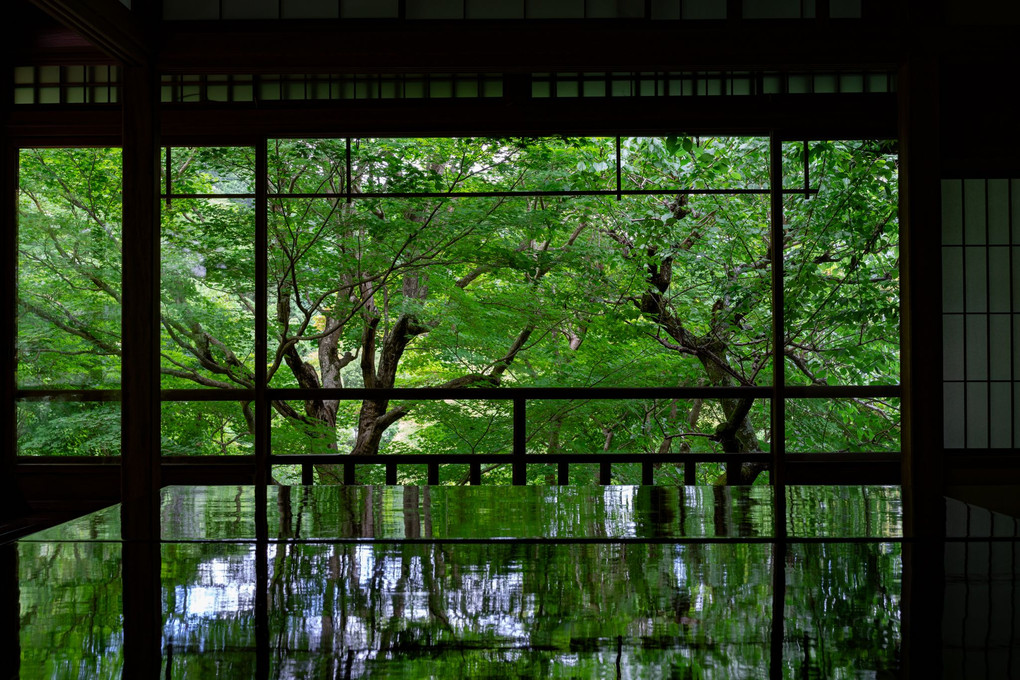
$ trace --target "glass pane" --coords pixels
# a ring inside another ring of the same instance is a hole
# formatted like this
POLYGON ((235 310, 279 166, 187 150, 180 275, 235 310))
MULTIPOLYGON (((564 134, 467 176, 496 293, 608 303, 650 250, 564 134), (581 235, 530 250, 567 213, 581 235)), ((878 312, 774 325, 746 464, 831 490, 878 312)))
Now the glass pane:
POLYGON ((621 142, 623 189, 663 189, 667 190, 690 189, 767 189, 769 185, 769 142, 766 138, 704 137, 677 136, 649 138, 624 138, 621 142))
MULTIPOLYGON (((208 194, 213 193, 254 194, 254 150, 250 147, 174 147, 170 150, 171 158, 171 194, 208 194)), ((163 172, 165 177, 165 154, 163 172)))
MULTIPOLYGON (((807 153, 810 162, 811 155, 810 144, 805 142, 782 142, 783 166, 783 189, 801 189, 805 188, 804 158, 807 153)), ((809 164, 809 182, 811 169, 809 164)))
MULTIPOLYGON (((310 399, 305 401, 274 402, 272 440, 273 454, 329 454, 344 453, 369 454, 504 455, 512 452, 512 431, 511 408, 509 401, 444 400, 428 401, 388 400, 343 401, 310 399)), ((397 484, 424 485, 429 481, 425 464, 400 464, 397 470, 397 484)), ((358 465, 356 469, 358 484, 385 483, 385 466, 358 465)), ((440 483, 466 483, 468 470, 464 464, 444 465, 439 467, 440 483)), ((319 482, 340 483, 344 478, 342 465, 321 464, 314 467, 319 482)), ((509 466, 487 461, 483 467, 485 472, 509 477, 509 466)))
POLYGON ((406 0, 406 15, 408 19, 464 19, 464 0, 406 0))
POLYGON ((357 193, 433 193, 609 190, 615 188, 615 144, 610 138, 437 138, 433 139, 352 139, 352 188, 357 193))
POLYGON ((466 0, 466 18, 471 19, 519 19, 524 18, 524 0, 466 0))
POLYGON ((447 399, 434 401, 405 401, 393 402, 393 406, 408 411, 401 419, 399 429, 386 449, 387 453, 474 454, 509 454, 512 450, 512 407, 510 401, 464 400, 447 399))
POLYGON ((246 402, 164 402, 161 406, 161 453, 165 456, 218 455, 254 455, 255 411, 254 404, 246 402))
POLYGON ((789 453, 843 452, 898 452, 900 448, 900 400, 896 398, 855 398, 851 399, 795 399, 786 401, 786 448, 789 453))
POLYGON ((698 196, 685 203, 675 197, 609 200, 551 198, 365 199, 349 203, 328 199, 274 199, 271 214, 269 360, 273 386, 332 387, 498 384, 505 379, 519 385, 602 386, 769 384, 769 266, 763 229, 768 202, 764 196, 698 196), (675 202, 680 218, 667 212, 675 202))
POLYGON ((18 288, 17 383, 20 388, 119 388, 120 378, 121 285, 121 158, 119 149, 26 149, 21 151, 18 226, 18 288))
POLYGON ((743 0, 742 13, 742 18, 747 19, 794 19, 801 18, 801 0, 743 0))
POLYGON ((785 200, 785 248, 784 253, 787 381, 792 384, 897 384, 899 380, 899 249, 896 157, 884 142, 817 142, 811 151, 819 156, 819 167, 812 172, 819 194, 810 198, 789 195, 785 200))
POLYGON ((42 401, 18 401, 16 407, 17 447, 19 456, 116 456, 121 454, 121 406, 119 402, 58 401, 46 400, 42 401))
POLYGON ((341 18, 398 18, 398 0, 341 0, 341 18))
MULTIPOLYGON (((598 480, 597 466, 599 454, 659 453, 664 454, 702 453, 766 453, 770 447, 769 402, 764 399, 751 399, 749 404, 737 399, 677 399, 633 400, 529 400, 527 407, 528 454, 584 454, 592 456, 591 469, 585 464, 571 464, 569 470, 571 484, 598 480)), ((711 484, 721 481, 727 472, 725 463, 697 463, 698 483, 711 484)), ((640 483, 640 469, 617 464, 612 469, 614 483, 640 483)), ((655 464, 656 469, 678 481, 684 479, 683 463, 663 462, 655 464)), ((749 464, 740 481, 745 484, 755 483, 765 470, 765 464, 749 464)), ((544 483, 544 472, 536 471, 534 483, 544 483)))
POLYGON ((531 19, 556 18, 584 18, 584 12, 585 0, 525 0, 526 16, 531 19))
POLYGON ((339 4, 334 0, 285 0, 282 4, 282 18, 338 18, 339 14, 339 4))
POLYGON ((830 0, 830 16, 833 18, 861 18, 862 14, 862 0, 830 0))
POLYGON ((254 211, 251 199, 174 199, 162 211, 161 266, 161 304, 162 326, 161 364, 162 388, 254 388, 254 211))
POLYGON ((727 0, 680 0, 681 4, 681 18, 686 19, 725 19, 727 15, 727 0))
POLYGON ((269 193, 342 193, 346 191, 346 139, 327 139, 305 140, 278 139, 268 141, 269 193))
POLYGON ((274 19, 279 18, 280 0, 221 0, 221 19, 274 19))

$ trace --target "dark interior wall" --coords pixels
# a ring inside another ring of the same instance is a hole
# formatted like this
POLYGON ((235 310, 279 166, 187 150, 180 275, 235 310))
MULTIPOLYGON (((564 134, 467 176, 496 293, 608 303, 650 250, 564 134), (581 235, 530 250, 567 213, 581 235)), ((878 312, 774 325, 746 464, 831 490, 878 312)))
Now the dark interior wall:
POLYGON ((948 25, 961 26, 989 26, 1020 25, 1020 5, 1014 2, 999 0, 944 0, 943 7, 945 21, 948 25))
MULTIPOLYGON (((976 206, 978 219, 990 219, 1007 212, 1012 234, 1020 234, 1015 198, 1020 178, 1020 138, 1016 133, 1015 77, 1020 59, 1007 25, 1020 23, 1020 11, 1015 3, 977 2, 969 14, 964 3, 947 4, 947 22, 965 24, 960 42, 942 55, 940 66, 939 118, 940 122, 941 173, 944 194, 964 187, 962 209, 972 211, 960 217, 945 213, 943 222, 972 220, 976 206), (988 187, 989 195, 983 207, 973 205, 981 188, 988 187), (1002 41, 1010 41, 1009 48, 1003 47, 1002 41)), ((1009 382, 993 384, 984 398, 979 380, 965 383, 966 394, 988 402, 989 428, 1000 433, 1013 431, 1012 441, 993 436, 985 443, 971 436, 961 440, 961 432, 946 433, 946 494, 982 503, 1016 514, 1016 489, 1020 482, 1020 458, 1018 454, 1017 375, 1014 371, 1009 382)), ((1020 335, 988 322, 988 345, 992 363, 1017 354, 1020 335)), ((948 419, 953 412, 969 426, 977 413, 964 414, 967 404, 960 404, 960 390, 953 399, 947 390, 944 408, 948 419)), ((994 251, 1007 252, 992 238, 985 247, 973 242, 961 247, 974 255, 977 247, 991 257, 994 251)), ((949 197, 944 209, 957 213, 956 199, 949 197)), ((966 290, 965 271, 953 271, 966 290)), ((963 318, 978 319, 965 307, 963 318)), ((964 362, 975 357, 973 350, 965 352, 964 362)), ((1011 314, 1018 313, 1018 301, 1012 301, 1011 314)), ((948 366, 953 350, 946 346, 948 366)), ((1001 286, 990 278, 988 285, 994 288, 1001 286)), ((1017 253, 1009 249, 1011 263, 1017 253)), ((991 377, 1003 378, 1001 370, 991 377)))
POLYGON ((1016 50, 1008 51, 997 50, 986 53, 951 54, 944 57, 941 68, 940 107, 939 111, 943 177, 1020 177, 1020 136, 1016 135, 1017 119, 1017 92, 1016 77, 1020 64, 1016 50))

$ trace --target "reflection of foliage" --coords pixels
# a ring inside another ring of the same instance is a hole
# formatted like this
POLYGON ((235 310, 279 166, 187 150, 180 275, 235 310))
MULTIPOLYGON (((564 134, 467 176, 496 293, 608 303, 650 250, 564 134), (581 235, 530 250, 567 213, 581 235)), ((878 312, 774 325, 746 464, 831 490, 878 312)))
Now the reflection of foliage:
MULTIPOLYGON (((769 200, 764 194, 676 193, 682 189, 767 189, 768 142, 758 138, 625 138, 620 146, 623 188, 660 191, 645 195, 504 195, 508 192, 614 190, 616 181, 614 144, 608 139, 358 139, 346 140, 273 140, 269 150, 269 354, 257 359, 254 351, 254 209, 250 198, 171 199, 163 211, 162 367, 164 387, 251 388, 257 360, 265 360, 273 387, 556 386, 767 385, 772 378, 769 200)), ((783 350, 789 383, 870 385, 898 383, 898 280, 895 158, 871 142, 816 142, 806 146, 813 197, 787 194, 784 248, 787 343, 783 350)), ((23 385, 116 386, 119 359, 118 170, 115 153, 92 150, 25 151, 22 158, 19 379, 23 385)), ((769 405, 760 399, 536 402, 528 403, 528 451, 533 452, 756 452, 770 449, 769 405)), ((504 402, 428 402, 310 400, 274 403, 273 440, 284 452, 506 452, 512 430, 504 402)), ((788 405, 788 450, 897 450, 898 403, 886 400, 804 400, 788 405)), ((249 451, 254 425, 250 404, 233 404, 233 412, 180 405, 164 410, 164 440, 178 453, 241 453, 249 451)), ((249 148, 173 149, 170 182, 173 192, 216 193, 253 191, 253 151, 249 148)), ((702 481, 753 482, 761 467, 699 465, 702 481)), ((784 185, 798 185, 805 146, 784 145, 784 185)), ((321 481, 339 481, 336 466, 316 466, 321 481)), ((680 480, 674 466, 656 466, 659 480, 680 480)), ((421 483, 423 472, 408 467, 400 481, 421 483)), ((536 466, 529 481, 543 483, 551 473, 536 466)), ((485 471, 489 481, 510 475, 503 467, 485 471)), ((619 481, 638 481, 637 473, 621 467, 619 481)), ((461 473, 443 473, 444 480, 462 481, 461 473)))
MULTIPOLYGON (((901 559, 898 543, 821 541, 789 544, 781 560, 770 543, 741 542, 769 535, 771 522, 768 490, 749 488, 608 488, 599 490, 549 487, 440 489, 350 487, 280 488, 270 492, 271 541, 263 549, 268 562, 267 611, 272 677, 360 677, 368 674, 398 677, 615 677, 618 657, 623 677, 767 678, 771 643, 774 569, 785 570, 783 677, 850 677, 896 669, 898 660, 901 559), (530 544, 506 540, 479 544, 456 542, 461 537, 611 537, 635 535, 649 543, 530 544), (684 542, 681 535, 731 537, 720 543, 684 542), (430 542, 393 544, 370 539, 434 539, 430 542), (339 536, 366 539, 358 543, 330 541, 339 536)), ((257 544, 236 539, 252 536, 253 491, 220 487, 181 489, 166 499, 169 516, 195 525, 169 525, 175 536, 223 539, 227 542, 170 542, 163 545, 164 653, 172 644, 173 676, 255 676, 257 544)), ((120 660, 120 548, 118 543, 21 543, 21 584, 22 666, 24 677, 65 677, 45 669, 84 668, 89 677, 118 677, 120 660)), ((895 490, 827 488, 809 489, 801 503, 814 523, 803 535, 888 535, 899 527, 867 525, 899 497, 895 490), (846 518, 843 503, 850 498, 859 517, 846 518)))
POLYGON ((787 564, 787 617, 784 637, 787 641, 784 657, 800 660, 806 677, 840 678, 857 676, 856 672, 846 664, 847 658, 857 658, 858 667, 893 673, 897 670, 900 629, 900 610, 899 593, 901 552, 898 544, 848 544, 808 543, 791 546, 787 564), (811 565, 832 565, 831 569, 815 569, 811 565))
POLYGON ((21 542, 16 546, 3 546, 2 550, 16 550, 21 576, 18 583, 20 591, 21 678, 120 678, 123 664, 122 647, 123 638, 122 617, 121 548, 118 542, 21 542))

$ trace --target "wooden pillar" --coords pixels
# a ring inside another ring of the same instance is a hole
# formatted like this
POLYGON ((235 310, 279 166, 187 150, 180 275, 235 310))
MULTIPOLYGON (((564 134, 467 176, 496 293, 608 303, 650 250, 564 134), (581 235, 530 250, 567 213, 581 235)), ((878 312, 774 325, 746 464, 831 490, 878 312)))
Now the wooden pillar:
MULTIPOLYGON (((9 137, 5 134, 0 149, 0 186, 2 190, 0 201, 0 232, 3 236, 3 246, 6 259, 2 274, 2 302, 3 315, 0 348, 3 376, 4 425, 0 429, 3 433, 3 440, 0 444, 0 518, 10 518, 26 513, 28 509, 20 491, 16 474, 17 432, 15 395, 16 391, 17 275, 17 223, 18 153, 9 137)), ((0 61, 0 89, 6 93, 0 105, 0 125, 6 131, 13 100, 13 65, 8 57, 0 61)))
POLYGON ((900 104, 900 155, 901 307, 902 311, 901 354, 903 395, 902 404, 902 473, 905 530, 909 535, 921 537, 942 537, 944 527, 943 493, 944 453, 942 393, 941 270, 941 239, 940 166, 938 116, 938 76, 937 57, 933 54, 913 54, 901 68, 899 76, 900 104))
POLYGON ((159 186, 159 150, 154 73, 147 67, 126 65, 123 69, 123 196, 122 409, 122 500, 123 537, 127 540, 158 538, 159 444, 159 186))
POLYGON ((913 540, 903 545, 903 579, 901 604, 902 646, 902 678, 942 677, 940 645, 943 600, 945 509, 943 498, 944 466, 941 305, 941 227, 938 68, 936 51, 919 43, 913 43, 899 72, 900 128, 900 206, 901 262, 902 469, 904 533, 913 540))
POLYGON ((122 515, 124 607, 124 677, 156 677, 160 671, 161 613, 159 534, 160 445, 159 340, 159 192, 158 85, 155 70, 145 65, 124 65, 122 77, 123 124, 123 243, 122 346, 122 515))

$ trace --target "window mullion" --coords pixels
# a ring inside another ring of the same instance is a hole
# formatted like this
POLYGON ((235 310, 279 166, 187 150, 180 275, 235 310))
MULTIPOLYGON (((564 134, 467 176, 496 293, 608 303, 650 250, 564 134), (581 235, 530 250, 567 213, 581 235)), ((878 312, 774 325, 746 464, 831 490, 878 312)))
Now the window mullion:
POLYGON ((782 188, 783 167, 782 142, 773 131, 770 141, 770 196, 771 296, 773 358, 771 439, 772 465, 770 479, 775 491, 775 520, 777 538, 785 534, 785 340, 783 246, 783 195, 782 188))
POLYGON ((267 140, 260 137, 255 148, 255 299, 255 430, 255 470, 257 530, 266 530, 265 519, 267 485, 270 473, 270 411, 267 399, 267 368, 265 359, 267 354, 268 264, 268 161, 267 140))

